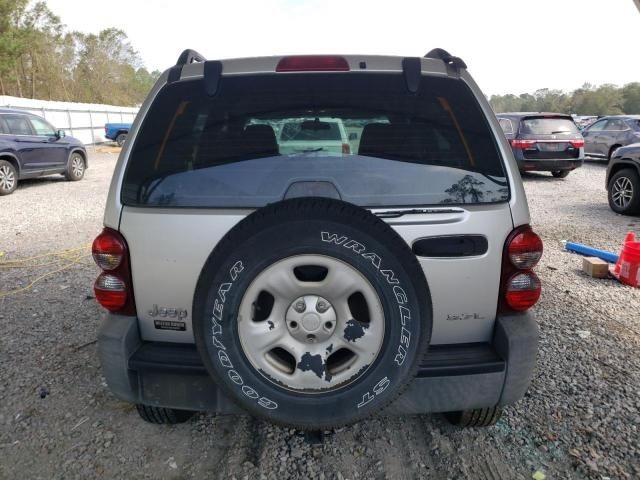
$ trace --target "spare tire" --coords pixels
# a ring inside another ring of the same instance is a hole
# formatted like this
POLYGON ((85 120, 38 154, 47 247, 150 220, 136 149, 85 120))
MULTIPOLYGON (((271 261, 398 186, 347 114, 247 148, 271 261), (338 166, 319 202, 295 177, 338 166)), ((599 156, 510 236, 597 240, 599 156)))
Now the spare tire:
POLYGON ((252 414, 279 424, 305 429, 329 428, 351 423, 367 417, 390 403, 412 379, 430 338, 432 325, 432 313, 429 289, 422 269, 405 241, 384 222, 366 210, 341 201, 319 198, 299 198, 276 203, 258 210, 241 221, 219 242, 204 265, 197 285, 193 309, 194 332, 198 349, 206 368, 223 392, 252 414))

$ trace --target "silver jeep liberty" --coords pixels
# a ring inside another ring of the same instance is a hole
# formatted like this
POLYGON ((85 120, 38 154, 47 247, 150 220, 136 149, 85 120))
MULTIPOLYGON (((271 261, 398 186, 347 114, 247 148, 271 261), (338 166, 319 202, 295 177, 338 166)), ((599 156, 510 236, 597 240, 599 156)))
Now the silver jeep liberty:
POLYGON ((96 299, 108 310, 98 336, 102 371, 113 394, 136 405, 141 417, 156 424, 185 421, 197 410, 231 415, 245 412, 275 423, 305 430, 321 430, 355 422, 375 414, 398 415, 444 412, 449 420, 464 427, 495 424, 503 407, 520 399, 528 387, 536 362, 538 327, 529 309, 540 298, 540 281, 532 270, 542 254, 542 242, 530 228, 527 202, 513 154, 491 109, 460 58, 436 48, 423 58, 374 56, 292 56, 209 61, 189 49, 160 78, 140 110, 121 153, 111 183, 102 231, 93 244, 93 255, 102 272, 95 283, 96 299))

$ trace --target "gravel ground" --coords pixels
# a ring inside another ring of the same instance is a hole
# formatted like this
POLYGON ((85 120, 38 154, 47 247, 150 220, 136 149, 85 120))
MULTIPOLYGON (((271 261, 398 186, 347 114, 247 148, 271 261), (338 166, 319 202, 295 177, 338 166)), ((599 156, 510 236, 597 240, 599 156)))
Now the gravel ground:
POLYGON ((0 479, 100 478, 317 478, 321 479, 400 478, 433 478, 528 479, 538 470, 550 478, 638 478, 640 474, 640 355, 640 292, 611 280, 594 280, 581 273, 581 257, 563 251, 560 240, 567 239, 617 251, 627 230, 640 234, 640 219, 614 215, 607 207, 603 164, 591 163, 562 180, 537 173, 524 177, 535 229, 545 241, 545 254, 538 269, 545 290, 536 311, 541 329, 540 355, 536 375, 527 397, 507 411, 495 428, 459 430, 446 424, 439 415, 373 419, 333 432, 321 446, 310 447, 296 431, 272 426, 248 417, 215 417, 204 413, 179 426, 156 426, 144 423, 131 406, 114 398, 105 385, 97 358, 95 342, 101 309, 92 297, 92 283, 98 271, 89 258, 88 244, 100 230, 108 183, 116 158, 115 154, 94 154, 85 180, 77 183, 66 182, 62 177, 25 181, 12 196, 0 198, 0 281, 0 291, 26 289, 0 298, 0 387, 0 479), (5 262, 69 249, 77 249, 12 265, 5 262), (34 285, 28 285, 41 275, 58 270, 34 285))

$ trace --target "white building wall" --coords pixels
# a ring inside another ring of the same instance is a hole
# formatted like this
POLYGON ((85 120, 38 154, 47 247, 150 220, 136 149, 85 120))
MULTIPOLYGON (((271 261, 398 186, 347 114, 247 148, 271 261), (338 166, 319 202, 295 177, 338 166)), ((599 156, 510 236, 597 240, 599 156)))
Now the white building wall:
POLYGON ((104 123, 132 123, 138 111, 137 107, 125 107, 109 105, 52 101, 24 98, 0 95, 0 107, 9 107, 30 112, 43 117, 58 129, 64 130, 67 134, 77 138, 87 145, 105 142, 104 133, 104 123))

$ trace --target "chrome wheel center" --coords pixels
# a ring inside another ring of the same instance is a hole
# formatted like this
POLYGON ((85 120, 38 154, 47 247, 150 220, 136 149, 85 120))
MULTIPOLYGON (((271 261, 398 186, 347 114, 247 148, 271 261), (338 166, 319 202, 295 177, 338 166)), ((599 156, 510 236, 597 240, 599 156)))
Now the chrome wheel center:
POLYGON ((315 295, 305 295, 294 300, 287 311, 286 318, 286 322, 287 328, 292 337, 303 343, 313 343, 322 342, 327 339, 334 333, 336 325, 336 314, 335 310, 329 301, 322 297, 315 295))

